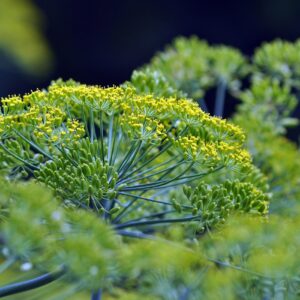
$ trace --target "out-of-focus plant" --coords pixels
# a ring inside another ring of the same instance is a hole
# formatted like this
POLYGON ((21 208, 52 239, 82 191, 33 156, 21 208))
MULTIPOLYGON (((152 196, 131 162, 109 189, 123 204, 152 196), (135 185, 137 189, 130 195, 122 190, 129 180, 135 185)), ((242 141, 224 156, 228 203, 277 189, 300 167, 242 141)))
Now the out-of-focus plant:
MULTIPOLYGON (((207 90, 216 87, 216 101, 214 111, 215 115, 220 116, 223 114, 225 96, 226 91, 235 94, 241 85, 241 80, 248 74, 250 69, 246 58, 237 50, 231 47, 220 45, 209 46, 207 42, 201 40, 194 36, 190 38, 178 37, 171 45, 167 46, 165 51, 157 54, 148 65, 133 73, 131 80, 131 84, 139 90, 146 89, 151 85, 153 91, 153 84, 148 85, 149 79, 144 78, 153 77, 153 73, 157 72, 160 73, 160 81, 164 81, 167 86, 184 93, 189 97, 198 101, 203 109, 208 109, 204 100, 207 90), (136 80, 137 74, 144 80, 136 80)), ((156 84, 154 93, 164 93, 165 89, 162 89, 156 84)))
POLYGON ((165 77, 162 72, 158 70, 154 70, 154 71, 149 68, 146 68, 142 70, 137 70, 133 71, 133 73, 131 77, 131 81, 126 82, 124 85, 126 87, 134 87, 137 93, 142 94, 152 94, 158 97, 187 97, 187 94, 181 91, 176 89, 165 77))
MULTIPOLYGON (((75 299, 77 293, 84 291, 94 291, 91 299, 138 299, 142 298, 162 300, 185 299, 215 299, 223 295, 223 299, 256 299, 268 296, 289 295, 285 299, 294 299, 299 291, 299 263, 296 255, 299 244, 298 232, 299 222, 297 218, 288 220, 283 223, 282 219, 273 217, 268 221, 257 217, 247 218, 245 214, 231 217, 226 224, 200 240, 191 237, 186 239, 185 227, 172 226, 163 234, 155 235, 153 231, 144 234, 136 231, 118 232, 102 218, 87 210, 73 208, 66 205, 61 205, 48 190, 35 183, 25 182, 18 184, 2 180, 0 184, 1 216, 1 260, 0 279, 7 282, 7 275, 23 274, 16 282, 0 287, 0 296, 13 294, 14 299, 20 299, 14 293, 30 290, 21 298, 32 299, 40 297, 44 299, 75 299)), ((81 294, 81 299, 88 299, 87 294, 81 294)))
POLYGON ((289 117, 297 105, 297 100, 296 96, 292 94, 290 86, 287 85, 281 86, 279 81, 266 78, 262 80, 254 80, 249 90, 244 91, 239 94, 239 98, 241 99, 243 104, 238 107, 238 113, 240 119, 242 118, 246 119, 246 114, 251 119, 255 118, 262 121, 264 127, 274 134, 282 134, 286 133, 286 127, 297 125, 298 119, 289 117))
POLYGON ((252 153, 255 163, 269 179, 270 190, 273 194, 273 199, 271 205, 271 211, 278 213, 294 213, 294 208, 296 203, 300 198, 300 190, 299 186, 300 178, 299 168, 300 164, 300 153, 296 146, 290 141, 281 135, 286 132, 286 127, 298 124, 298 119, 290 117, 290 114, 294 109, 297 103, 297 98, 290 91, 289 86, 280 86, 278 80, 272 81, 268 79, 253 81, 251 88, 241 93, 240 97, 243 102, 239 107, 237 112, 234 118, 234 122, 247 130, 247 148, 252 153))
POLYGON ((48 71, 51 66, 51 52, 50 52, 46 41, 39 29, 41 22, 41 15, 37 8, 33 4, 31 0, 0 0, 0 51, 5 53, 5 55, 13 59, 28 72, 38 74, 48 71))
MULTIPOLYGON (((299 248, 299 238, 298 233, 299 221, 299 217, 288 218, 284 218, 280 216, 271 216, 267 222, 251 218, 237 216, 231 219, 222 229, 210 236, 205 237, 199 244, 199 247, 203 253, 218 265, 220 269, 220 275, 229 268, 234 274, 229 280, 228 286, 232 289, 232 299, 297 299, 299 295, 300 287, 299 277, 300 267, 297 257, 297 252, 299 248)), ((209 293, 213 294, 215 291, 209 288, 209 293)), ((220 289, 216 289, 220 293, 220 289)))
POLYGON ((281 82, 289 85, 293 87, 300 88, 299 84, 300 68, 299 69, 300 55, 299 51, 300 49, 300 41, 298 40, 294 43, 278 39, 272 42, 265 43, 259 48, 255 52, 253 58, 254 70, 255 77, 263 78, 264 77, 275 79, 281 82))

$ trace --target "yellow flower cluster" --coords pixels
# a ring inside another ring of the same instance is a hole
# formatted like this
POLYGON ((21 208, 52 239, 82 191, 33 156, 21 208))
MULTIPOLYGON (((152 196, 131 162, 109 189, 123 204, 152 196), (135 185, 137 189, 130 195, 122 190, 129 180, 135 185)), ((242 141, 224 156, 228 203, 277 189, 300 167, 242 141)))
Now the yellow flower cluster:
POLYGON ((63 138, 68 134, 66 140, 77 139, 83 136, 85 132, 84 127, 78 120, 72 120, 68 119, 64 129, 60 128, 66 118, 66 113, 59 107, 43 103, 34 103, 30 100, 42 99, 38 97, 44 96, 44 101, 47 95, 43 92, 37 91, 25 96, 23 98, 15 96, 1 100, 3 109, 3 113, 0 117, 0 133, 8 130, 17 129, 29 129, 29 127, 33 129, 33 133, 37 138, 41 138, 45 137, 52 142, 55 142, 63 138))
MULTIPOLYGON (((124 89, 120 87, 115 87, 103 88, 96 86, 79 85, 75 86, 58 86, 54 85, 50 86, 46 96, 48 102, 55 105, 60 105, 60 106, 82 104, 86 105, 95 109, 107 109, 108 107, 111 109, 118 109, 125 98, 133 96, 134 92, 133 88, 124 89)), ((37 102, 41 102, 45 101, 45 95, 40 95, 34 99, 37 102)))
POLYGON ((194 159, 207 160, 216 162, 229 160, 233 160, 246 165, 250 160, 249 154, 241 148, 245 138, 244 134, 240 128, 228 123, 224 120, 217 117, 212 117, 200 109, 197 103, 187 99, 178 99, 174 97, 164 98, 157 98, 152 95, 137 95, 133 88, 112 87, 106 88, 76 84, 72 85, 64 85, 54 84, 46 91, 36 91, 21 98, 16 96, 1 100, 5 107, 0 119, 0 132, 7 129, 6 125, 14 126, 19 125, 26 126, 34 124, 34 133, 38 137, 45 137, 53 142, 60 140, 77 139, 85 135, 85 130, 79 120, 86 122, 91 111, 93 115, 95 124, 100 124, 99 114, 103 115, 104 124, 108 123, 110 116, 115 115, 120 122, 118 126, 131 137, 150 140, 154 139, 175 141, 174 145, 180 147, 186 155, 194 159), (200 132, 204 133, 202 137, 200 132))
POLYGON ((41 120, 39 117, 39 109, 36 107, 30 107, 27 111, 23 111, 12 114, 8 114, 0 115, 0 132, 2 132, 5 130, 15 129, 22 128, 29 125, 29 124, 34 125, 38 124, 41 120))
POLYGON ((183 152, 185 156, 194 160, 209 160, 215 162, 228 162, 233 161, 244 166, 249 166, 251 159, 250 154, 245 150, 240 148, 238 144, 233 144, 231 145, 222 141, 218 142, 204 142, 201 138, 197 136, 190 135, 188 136, 179 137, 174 143, 179 146, 183 152))
MULTIPOLYGON (((70 133, 73 137, 73 138, 77 139, 83 136, 84 136, 85 132, 84 125, 77 120, 68 120, 66 126, 69 134, 70 133)), ((62 135, 64 135, 63 132, 62 135)))
POLYGON ((118 112, 141 114, 159 119, 174 117, 186 122, 187 125, 196 126, 201 126, 205 125, 216 134, 220 134, 221 137, 225 136, 233 139, 237 141, 243 142, 245 138, 244 134, 240 128, 216 117, 212 117, 208 114, 202 111, 195 102, 185 99, 178 99, 173 97, 167 98, 160 98, 158 99, 151 95, 137 95, 134 89, 129 87, 125 88, 117 87, 103 88, 96 86, 79 85, 73 86, 60 86, 54 85, 49 87, 49 92, 35 92, 27 96, 27 102, 30 97, 30 102, 39 103, 44 103, 45 101, 49 104, 63 107, 69 104, 76 108, 76 105, 86 105, 95 109, 118 112))
POLYGON ((120 124, 125 131, 131 136, 136 135, 140 138, 151 139, 159 139, 161 140, 167 137, 166 130, 165 126, 158 120, 147 116, 143 114, 136 114, 133 113, 129 114, 122 114, 120 124))
POLYGON ((52 133, 53 129, 53 127, 58 126, 60 126, 63 121, 65 117, 65 113, 59 108, 50 106, 43 106, 42 109, 42 115, 40 116, 41 120, 37 127, 36 132, 42 132, 48 134, 48 135, 52 133))
POLYGON ((102 88, 97 86, 78 85, 70 86, 64 86, 54 85, 49 87, 49 91, 45 92, 37 91, 25 96, 24 99, 27 103, 44 105, 43 104, 53 105, 61 107, 67 106, 86 105, 96 109, 100 109, 105 110, 112 109, 117 112, 122 111, 126 113, 135 111, 137 113, 140 111, 147 115, 155 115, 156 118, 161 118, 172 115, 176 116, 181 120, 186 121, 187 124, 196 125, 204 124, 210 127, 216 132, 226 132, 227 135, 241 141, 244 139, 244 135, 240 128, 226 122, 226 121, 216 117, 212 117, 208 114, 202 111, 195 102, 185 99, 178 99, 174 97, 158 99, 151 95, 137 95, 134 89, 130 87, 125 88, 117 87, 102 88))
POLYGON ((238 144, 231 144, 231 145, 222 141, 215 145, 219 153, 222 153, 225 159, 227 156, 229 159, 234 161, 240 164, 242 164, 246 166, 249 166, 251 162, 251 157, 249 153, 249 152, 244 149, 240 149, 238 144))
POLYGON ((24 105, 21 97, 17 96, 13 96, 9 98, 5 98, 1 99, 1 104, 4 111, 4 112, 8 112, 8 110, 12 111, 11 110, 23 108, 23 104, 24 105))

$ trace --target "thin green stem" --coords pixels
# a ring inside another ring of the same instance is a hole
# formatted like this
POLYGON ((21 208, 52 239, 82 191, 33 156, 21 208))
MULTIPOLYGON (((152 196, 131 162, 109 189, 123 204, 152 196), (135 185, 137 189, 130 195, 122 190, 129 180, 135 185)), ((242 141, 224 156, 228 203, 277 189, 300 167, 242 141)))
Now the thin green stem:
POLYGON ((132 221, 136 221, 134 222, 146 219, 150 219, 160 217, 162 217, 166 215, 171 213, 175 213, 177 211, 175 210, 165 210, 167 211, 163 211, 158 213, 152 214, 131 220, 132 221))
MULTIPOLYGON (((129 193, 120 192, 119 194, 122 195, 132 197, 132 198, 144 200, 150 202, 166 205, 171 205, 173 204, 168 202, 156 200, 153 199, 140 196, 131 194, 129 193)), ((126 209, 128 206, 125 207, 125 208, 126 209)))
POLYGON ((18 131, 14 129, 13 129, 15 133, 31 146, 33 148, 42 154, 49 159, 53 160, 53 158, 50 154, 46 152, 41 148, 33 142, 28 139, 18 131))
POLYGON ((207 258, 207 260, 216 264, 217 266, 226 267, 230 268, 235 270, 244 272, 254 276, 266 278, 271 279, 282 279, 279 277, 275 277, 269 276, 253 271, 246 269, 242 267, 229 264, 229 263, 214 259, 207 258))
POLYGON ((120 145, 122 138, 122 132, 123 131, 119 130, 117 136, 116 141, 117 139, 116 143, 116 147, 115 145, 114 148, 112 157, 112 161, 111 165, 115 165, 116 159, 118 155, 120 145))
POLYGON ((205 173, 201 173, 193 175, 186 176, 184 177, 179 177, 183 175, 182 174, 170 180, 158 181, 156 183, 140 185, 130 187, 126 187, 121 191, 128 191, 147 190, 156 189, 167 188, 184 184, 203 177, 207 175, 211 174, 223 168, 225 166, 221 166, 212 171, 205 173), (167 185, 167 184, 172 182, 176 182, 175 184, 171 185, 167 185))
POLYGON ((138 200, 138 198, 134 198, 119 214, 115 217, 112 223, 117 223, 125 216, 130 212, 130 207, 133 207, 131 206, 135 204, 134 203, 138 200))
POLYGON ((99 118, 100 120, 100 137, 101 147, 101 151, 102 161, 104 165, 105 160, 104 155, 105 157, 104 142, 104 130, 103 117, 102 112, 101 110, 99 118))
MULTIPOLYGON (((109 165, 114 165, 116 156, 117 156, 117 153, 119 145, 118 143, 116 149, 116 137, 118 132, 119 124, 119 118, 116 118, 115 130, 113 131, 112 146, 111 155, 109 161, 109 165)), ((120 140, 118 140, 118 142, 119 144, 120 140)))
POLYGON ((114 228, 118 230, 119 229, 127 228, 131 227, 135 227, 151 225, 163 224, 170 223, 178 223, 194 221, 198 219, 199 221, 200 217, 201 216, 193 216, 191 217, 178 218, 170 219, 152 220, 147 221, 131 222, 120 224, 115 225, 114 228))
POLYGON ((107 160, 110 165, 111 162, 112 153, 113 143, 113 138, 114 118, 114 114, 112 114, 109 119, 109 123, 108 140, 108 149, 107 160))
POLYGON ((90 139, 92 143, 96 138, 95 127, 94 118, 94 114, 92 108, 90 108, 90 121, 89 119, 90 123, 90 139))
POLYGON ((47 273, 32 279, 20 282, 14 283, 0 287, 0 297, 2 297, 19 293, 37 288, 48 284, 58 279, 62 276, 63 276, 65 272, 64 270, 60 270, 60 271, 49 273, 47 273))
POLYGON ((1 146, 3 150, 16 159, 20 161, 29 167, 34 170, 38 170, 39 168, 37 166, 33 165, 27 161, 20 157, 16 154, 11 151, 1 142, 0 141, 0 146, 1 146))
POLYGON ((96 291, 92 292, 91 296, 91 300, 101 300, 102 298, 102 291, 103 290, 99 289, 96 291))
POLYGON ((164 173, 162 177, 157 180, 159 180, 165 176, 166 175, 170 173, 176 168, 182 164, 186 162, 182 160, 183 161, 178 162, 178 163, 171 166, 167 168, 153 173, 143 177, 137 176, 132 177, 132 179, 127 181, 123 181, 124 183, 126 182, 127 184, 135 182, 144 180, 152 177, 159 174, 164 173))
POLYGON ((146 234, 143 233, 138 231, 131 231, 121 230, 117 230, 117 234, 118 234, 122 236, 137 238, 144 239, 151 239, 152 241, 153 237, 153 236, 146 234))
MULTIPOLYGON (((136 146, 136 142, 135 141, 131 141, 130 145, 131 145, 129 149, 119 166, 117 171, 119 175, 121 171, 124 166, 133 152, 136 146)), ((120 175, 119 176, 120 178, 120 175)))
POLYGON ((161 180, 171 173, 180 165, 183 163, 184 163, 186 162, 182 159, 176 166, 175 164, 169 168, 165 169, 164 175, 163 173, 158 179, 159 182, 161 180))
MULTIPOLYGON (((139 167, 132 172, 126 175, 128 176, 125 177, 121 179, 124 179, 130 176, 136 172, 142 169, 147 165, 153 161, 155 159, 161 155, 171 147, 172 145, 169 141, 163 148, 163 149, 159 151, 156 155, 154 155, 148 160, 139 167)), ((139 160, 140 162, 140 159, 139 160)))
POLYGON ((143 184, 124 188, 123 191, 131 191, 153 189, 157 188, 162 187, 167 184, 175 181, 183 179, 182 176, 190 169, 191 169, 194 163, 191 163, 186 169, 177 176, 171 179, 167 180, 161 180, 151 183, 147 184, 143 184))
MULTIPOLYGON (((150 202, 161 204, 168 205, 172 206, 173 204, 172 203, 158 200, 151 199, 151 198, 144 197, 137 195, 135 195, 128 193, 121 192, 118 194, 123 195, 135 198, 135 199, 139 199, 144 200, 150 202)), ((192 208, 192 206, 182 205, 183 208, 188 208, 188 209, 192 208)))
POLYGON ((87 118, 85 114, 84 108, 82 106, 82 116, 83 122, 85 126, 85 131, 89 139, 91 140, 90 132, 88 127, 87 118))
POLYGON ((78 165, 78 163, 74 160, 72 158, 66 151, 64 147, 61 147, 57 145, 54 146, 66 157, 64 158, 67 158, 73 165, 73 166, 77 167, 78 165))
POLYGON ((215 116, 219 116, 221 117, 223 116, 225 99, 226 91, 226 82, 224 79, 220 79, 217 87, 216 96, 215 106, 215 110, 214 112, 215 116))
POLYGON ((119 177, 121 178, 123 174, 125 174, 130 167, 134 161, 139 151, 142 144, 142 141, 139 141, 137 144, 137 145, 131 154, 128 158, 123 165, 123 166, 119 171, 119 177))
MULTIPOLYGON (((138 160, 134 161, 136 162, 134 164, 133 162, 132 169, 134 169, 140 161, 144 159, 149 152, 151 150, 156 147, 153 145, 145 144, 145 148, 142 148, 141 151, 142 154, 139 156, 138 160)), ((139 169, 136 169, 129 173, 125 176, 124 175, 123 179, 127 179, 127 178, 131 177, 132 173, 133 174, 140 169, 141 169, 139 166, 139 169)))
POLYGON ((140 177, 145 174, 158 168, 170 163, 172 161, 178 159, 175 156, 170 159, 164 162, 157 164, 156 164, 152 167, 145 170, 139 173, 134 176, 130 176, 132 175, 137 171, 135 170, 129 173, 121 180, 117 183, 122 183, 127 182, 127 179, 130 180, 134 178, 136 178, 140 177))

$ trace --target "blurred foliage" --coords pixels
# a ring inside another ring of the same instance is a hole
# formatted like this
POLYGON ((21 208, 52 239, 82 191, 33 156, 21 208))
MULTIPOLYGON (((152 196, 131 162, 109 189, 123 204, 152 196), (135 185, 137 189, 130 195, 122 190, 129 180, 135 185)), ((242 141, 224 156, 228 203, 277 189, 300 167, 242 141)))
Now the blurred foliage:
POLYGON ((9 57, 16 61, 22 68, 31 73, 40 75, 48 71, 51 66, 52 56, 46 41, 41 32, 40 29, 42 21, 40 13, 31 0, 0 0, 0 49, 4 52, 0 59, 5 59, 5 56, 9 57))
POLYGON ((269 77, 278 80, 291 86, 299 88, 299 79, 300 71, 299 67, 300 57, 300 41, 298 40, 294 43, 278 39, 274 41, 269 43, 265 43, 259 48, 254 52, 253 60, 255 71, 254 75, 258 77, 269 77))
MULTIPOLYGON (((225 299, 261 299, 265 297, 272 299, 296 299, 300 289, 299 276, 300 267, 297 257, 300 242, 298 233, 299 217, 287 219, 280 216, 272 216, 268 219, 258 219, 256 215, 248 218, 245 214, 232 216, 225 225, 200 238, 186 237, 185 226, 170 226, 167 232, 154 236, 148 234, 148 239, 134 239, 119 236, 106 224, 90 212, 59 206, 49 191, 34 183, 11 183, 1 180, 1 205, 9 206, 10 222, 3 222, 1 226, 1 239, 6 242, 2 247, 1 281, 6 283, 13 279, 18 281, 31 278, 49 270, 55 271, 55 266, 64 265, 64 274, 54 282, 44 287, 22 294, 23 299, 87 299, 86 293, 78 293, 101 285, 104 289, 103 299, 160 299, 164 300, 183 299, 217 299, 221 296, 225 299), (33 251, 39 255, 29 256, 29 251, 33 251)), ((12 299, 20 299, 14 295, 12 299)))
POLYGON ((241 116, 240 118, 245 118, 244 113, 250 118, 253 119, 261 120, 262 126, 269 129, 269 131, 275 134, 282 134, 286 133, 286 127, 290 126, 294 126, 298 124, 298 119, 289 117, 297 105, 298 101, 295 95, 291 91, 291 87, 287 85, 281 86, 277 80, 272 80, 268 78, 261 80, 254 80, 249 90, 243 91, 239 94, 239 98, 242 100, 243 104, 238 107, 238 112, 241 116))
POLYGON ((134 87, 138 93, 143 94, 152 94, 156 96, 170 97, 171 96, 186 97, 186 94, 174 88, 170 83, 158 69, 154 71, 148 68, 141 71, 137 70, 136 69, 133 73, 131 77, 131 81, 125 82, 124 86, 134 87))
POLYGON ((227 85, 232 92, 238 89, 241 83, 241 79, 249 72, 249 68, 247 60, 239 51, 231 47, 220 45, 215 45, 211 46, 205 41, 203 41, 194 36, 190 38, 179 37, 175 39, 173 43, 166 47, 165 51, 157 54, 148 65, 133 73, 131 80, 132 85, 136 87, 138 91, 147 89, 151 92, 158 93, 163 97, 166 90, 171 88, 184 93, 189 97, 196 99, 203 97, 208 89, 213 87, 221 83, 227 85), (160 74, 160 82, 164 81, 164 86, 157 86, 155 91, 152 84, 148 84, 151 71, 154 74, 160 74), (137 73, 143 80, 137 80, 137 73), (152 85, 152 88, 147 87, 152 85))

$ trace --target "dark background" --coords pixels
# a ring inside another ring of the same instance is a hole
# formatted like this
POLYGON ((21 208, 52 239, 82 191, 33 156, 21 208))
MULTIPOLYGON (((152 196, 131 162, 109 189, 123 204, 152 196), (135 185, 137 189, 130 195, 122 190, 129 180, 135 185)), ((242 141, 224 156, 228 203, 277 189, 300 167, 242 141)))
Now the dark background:
POLYGON ((34 88, 46 86, 51 79, 59 77, 72 78, 87 83, 95 83, 105 85, 118 84, 129 78, 132 70, 143 64, 148 62, 155 52, 160 50, 176 36, 195 34, 211 43, 222 43, 240 48, 245 54, 250 55, 261 43, 279 37, 293 41, 300 36, 300 0, 282 0, 218 1, 214 0, 202 1, 188 1, 154 0, 150 1, 136 0, 114 0, 110 1, 92 0, 34 0, 36 4, 45 16, 45 33, 54 54, 55 64, 53 72, 43 79, 31 77, 19 70, 11 70, 11 74, 2 72, 1 77, 9 77, 5 87, 1 89, 1 94, 21 92, 34 88))
POLYGON ((13 65, 0 72, 0 92, 1 96, 14 93, 22 93, 38 87, 42 88, 47 86, 51 80, 60 77, 66 79, 71 78, 85 83, 105 85, 119 84, 130 78, 132 70, 148 62, 155 52, 161 50, 177 36, 195 34, 211 43, 222 43, 236 47, 249 56, 264 41, 269 41, 278 37, 292 41, 300 37, 300 0, 277 0, 219 1, 214 0, 204 1, 188 1, 154 0, 150 1, 136 0, 103 1, 91 0, 34 0, 36 4, 45 16, 45 33, 54 54, 55 64, 51 73, 42 78, 30 76, 13 65))

